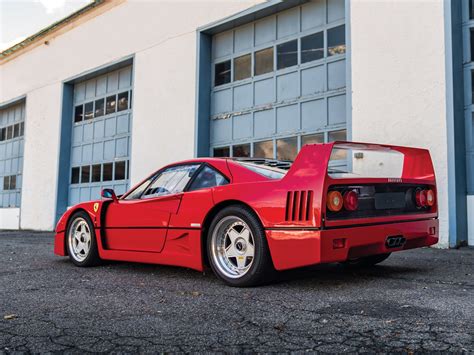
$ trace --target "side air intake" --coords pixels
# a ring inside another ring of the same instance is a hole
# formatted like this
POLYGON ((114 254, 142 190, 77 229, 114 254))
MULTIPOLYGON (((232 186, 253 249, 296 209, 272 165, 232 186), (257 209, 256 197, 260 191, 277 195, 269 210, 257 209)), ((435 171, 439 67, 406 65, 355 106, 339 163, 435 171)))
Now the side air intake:
POLYGON ((306 221, 311 219, 312 215, 312 211, 313 191, 289 191, 287 194, 286 206, 285 219, 287 221, 306 221))

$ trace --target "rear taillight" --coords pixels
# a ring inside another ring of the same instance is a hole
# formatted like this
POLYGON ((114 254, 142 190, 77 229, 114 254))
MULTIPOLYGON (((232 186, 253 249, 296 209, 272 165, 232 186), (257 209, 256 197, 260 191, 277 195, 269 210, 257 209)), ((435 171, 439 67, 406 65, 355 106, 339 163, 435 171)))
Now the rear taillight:
POLYGON ((418 188, 415 193, 415 197, 416 205, 421 208, 422 207, 432 207, 435 203, 435 194, 433 190, 429 189, 424 189, 418 188))
POLYGON ((359 198, 358 192, 355 190, 351 190, 344 192, 344 194, 338 191, 329 191, 327 197, 327 206, 330 211, 335 212, 340 212, 343 208, 348 211, 353 211, 357 210, 358 206, 359 198))
POLYGON ((343 204, 345 209, 349 211, 354 211, 357 209, 358 205, 358 194, 355 190, 351 190, 344 193, 343 200, 343 204))
POLYGON ((433 190, 429 189, 430 190, 426 190, 426 205, 430 207, 432 207, 435 203, 435 194, 433 190))
POLYGON ((427 197, 426 190, 418 189, 417 189, 415 194, 415 198, 416 204, 418 207, 425 207, 427 206, 426 201, 427 203, 427 197))
POLYGON ((343 206, 344 202, 343 203, 343 198, 340 192, 336 191, 330 191, 327 196, 327 207, 330 211, 335 212, 337 212, 341 210, 343 206))

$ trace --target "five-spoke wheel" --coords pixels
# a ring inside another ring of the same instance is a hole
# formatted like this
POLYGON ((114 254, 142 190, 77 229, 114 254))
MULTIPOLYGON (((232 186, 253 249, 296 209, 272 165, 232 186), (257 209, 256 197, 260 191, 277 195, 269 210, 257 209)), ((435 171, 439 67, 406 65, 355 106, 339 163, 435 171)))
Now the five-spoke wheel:
POLYGON ((241 206, 229 206, 218 213, 215 217, 209 230, 208 241, 208 253, 211 266, 216 275, 232 286, 250 286, 262 283, 270 280, 273 275, 273 269, 263 229, 257 217, 249 210, 241 206))
POLYGON ((255 251, 254 239, 251 231, 247 224, 240 218, 235 216, 227 216, 220 220, 214 229, 212 236, 212 256, 217 262, 217 266, 222 273, 228 277, 233 278, 238 278, 245 274, 250 268, 253 262, 255 251))
POLYGON ((71 256, 80 263, 88 256, 91 246, 91 231, 90 231, 86 221, 83 218, 79 217, 74 220, 74 221, 69 231, 69 235, 68 239, 69 243, 69 250, 72 250, 71 256))
POLYGON ((68 225, 67 232, 67 247, 70 258, 75 265, 82 266, 89 266, 97 264, 100 259, 99 259, 93 226, 89 218, 86 213, 80 211, 73 215, 68 225))

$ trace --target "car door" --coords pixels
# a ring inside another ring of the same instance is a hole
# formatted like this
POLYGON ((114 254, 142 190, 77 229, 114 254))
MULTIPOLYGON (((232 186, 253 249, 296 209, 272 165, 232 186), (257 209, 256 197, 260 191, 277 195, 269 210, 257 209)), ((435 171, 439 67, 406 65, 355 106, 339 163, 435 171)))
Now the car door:
MULTIPOLYGON (((215 168, 207 164, 203 164, 187 188, 183 195, 179 208, 179 212, 175 215, 171 216, 170 224, 170 228, 178 229, 196 228, 200 230, 203 219, 214 205, 212 193, 212 188, 228 184, 230 180, 215 168)), ((179 235, 179 231, 176 233, 179 235)))
POLYGON ((109 204, 105 212, 105 239, 107 249, 115 250, 153 252, 161 252, 165 243, 170 217, 178 212, 184 189, 199 167, 199 164, 186 164, 169 167, 160 172, 117 201, 109 204))

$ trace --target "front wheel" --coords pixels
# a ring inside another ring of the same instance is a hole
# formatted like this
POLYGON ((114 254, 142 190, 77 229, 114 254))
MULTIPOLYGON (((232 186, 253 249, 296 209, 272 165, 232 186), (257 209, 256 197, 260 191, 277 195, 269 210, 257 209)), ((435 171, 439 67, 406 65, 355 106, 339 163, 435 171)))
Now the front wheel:
POLYGON ((384 261, 385 260, 391 255, 391 253, 387 253, 385 254, 381 254, 368 256, 350 260, 345 261, 343 264, 350 267, 366 267, 373 266, 384 261))
POLYGON ((97 246, 94 228, 88 215, 85 212, 81 211, 74 214, 68 223, 67 234, 67 248, 70 259, 76 266, 92 266, 97 265, 100 261, 97 246))
POLYGON ((239 287, 253 286, 271 281, 275 273, 266 240, 264 231, 258 219, 249 209, 239 206, 229 206, 218 213, 211 224, 207 240, 207 249, 211 267, 215 274, 229 285, 239 287))

